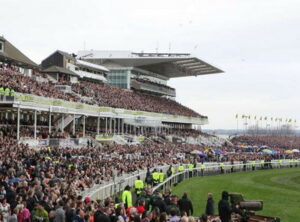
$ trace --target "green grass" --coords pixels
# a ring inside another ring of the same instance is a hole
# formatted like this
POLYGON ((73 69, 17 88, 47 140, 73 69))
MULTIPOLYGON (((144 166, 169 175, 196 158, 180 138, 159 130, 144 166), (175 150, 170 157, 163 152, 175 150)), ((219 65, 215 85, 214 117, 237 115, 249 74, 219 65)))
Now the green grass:
POLYGON ((264 200, 264 206, 263 210, 256 213, 260 215, 279 217, 284 222, 296 222, 300 221, 300 168, 292 168, 290 169, 262 170, 251 172, 243 172, 224 175, 211 176, 199 178, 199 177, 186 180, 182 182, 177 186, 172 188, 173 192, 181 197, 184 192, 188 192, 189 196, 193 203, 194 209, 194 216, 200 216, 205 210, 207 195, 209 192, 213 193, 215 202, 215 213, 218 212, 217 204, 221 197, 221 192, 224 190, 231 192, 243 193, 245 200, 264 200))

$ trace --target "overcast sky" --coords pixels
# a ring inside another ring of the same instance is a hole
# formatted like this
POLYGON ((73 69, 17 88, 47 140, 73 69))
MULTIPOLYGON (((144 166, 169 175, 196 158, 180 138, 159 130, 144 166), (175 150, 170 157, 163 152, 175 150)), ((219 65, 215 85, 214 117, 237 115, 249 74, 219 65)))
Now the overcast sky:
POLYGON ((234 117, 235 113, 262 116, 300 119, 300 78, 299 74, 300 66, 300 0, 294 0, 141 0, 34 0, 0 0, 1 5, 0 22, 0 33, 32 59, 38 63, 57 49, 69 52, 76 52, 83 49, 108 50, 156 51, 163 52, 188 52, 226 71, 222 74, 173 79, 168 83, 177 89, 177 100, 182 103, 209 117, 210 124, 203 128, 236 128, 236 122, 234 117))

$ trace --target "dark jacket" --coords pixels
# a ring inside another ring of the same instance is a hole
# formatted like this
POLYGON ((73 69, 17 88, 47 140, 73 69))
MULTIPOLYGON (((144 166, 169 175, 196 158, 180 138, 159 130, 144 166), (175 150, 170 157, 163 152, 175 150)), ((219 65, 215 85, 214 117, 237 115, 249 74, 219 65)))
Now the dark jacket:
POLYGON ((183 198, 179 200, 178 204, 179 206, 180 212, 186 212, 188 216, 192 215, 193 213, 193 207, 192 203, 188 198, 184 197, 181 197, 183 198))
POLYGON ((153 205, 153 209, 154 207, 158 207, 160 211, 160 213, 165 212, 166 212, 167 205, 166 204, 162 199, 163 198, 158 198, 154 201, 153 205))
POLYGON ((205 210, 206 215, 211 216, 215 215, 214 214, 214 200, 212 198, 208 198, 207 200, 206 207, 206 212, 205 210))
POLYGON ((101 212, 99 214, 98 213, 94 219, 95 222, 111 222, 110 217, 101 212))
POLYGON ((222 194, 222 200, 219 201, 218 205, 219 215, 222 222, 229 222, 231 218, 231 210, 228 200, 228 194, 225 190, 222 194))

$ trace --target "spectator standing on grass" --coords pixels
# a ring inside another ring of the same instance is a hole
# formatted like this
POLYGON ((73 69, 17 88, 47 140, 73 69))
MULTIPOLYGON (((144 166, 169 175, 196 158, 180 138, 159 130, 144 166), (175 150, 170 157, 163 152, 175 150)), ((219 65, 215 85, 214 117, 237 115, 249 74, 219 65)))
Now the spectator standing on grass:
POLYGON ((205 212, 207 216, 213 216, 214 214, 214 202, 212 193, 208 193, 208 197, 206 205, 206 209, 205 212))
POLYGON ((187 216, 189 216, 193 214, 193 207, 192 202, 188 199, 188 195, 187 192, 185 192, 182 197, 178 202, 179 208, 181 213, 184 212, 186 212, 187 216))
POLYGON ((231 218, 231 209, 228 201, 229 195, 227 191, 223 191, 222 194, 222 198, 219 202, 218 205, 219 215, 222 222, 229 222, 231 218))

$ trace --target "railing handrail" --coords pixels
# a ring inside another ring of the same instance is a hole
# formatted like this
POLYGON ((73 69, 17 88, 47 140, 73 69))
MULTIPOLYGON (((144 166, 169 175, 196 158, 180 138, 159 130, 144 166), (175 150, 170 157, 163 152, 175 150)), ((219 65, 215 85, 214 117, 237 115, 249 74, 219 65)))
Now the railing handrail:
MULTIPOLYGON (((267 164, 280 164, 279 161, 281 160, 285 162, 282 162, 282 165, 286 165, 286 163, 290 163, 290 160, 296 160, 299 164, 300 160, 300 159, 277 159, 279 160, 275 160, 268 162, 263 162, 247 163, 229 164, 224 164, 222 167, 239 167, 250 166, 252 167, 253 165, 258 166, 256 165, 261 166, 267 164)), ((154 187, 153 186, 153 191, 155 191, 166 184, 167 183, 171 180, 180 175, 190 171, 189 169, 185 169, 181 172, 179 172, 166 179, 166 180, 154 187)), ((193 168, 192 171, 203 170, 203 169, 205 170, 207 169, 216 167, 217 166, 213 166, 209 167, 201 168, 202 167, 193 168)), ((218 167, 221 167, 220 165, 221 162, 217 162, 218 164, 217 168, 218 167)), ((241 162, 240 160, 239 162, 241 162)))
MULTIPOLYGON (((116 189, 116 186, 120 184, 123 179, 125 181, 121 184, 129 184, 133 185, 135 180, 139 175, 144 180, 147 170, 142 170, 134 174, 124 175, 115 179, 114 182, 109 182, 106 184, 91 188, 87 190, 82 192, 82 194, 85 198, 87 196, 92 197, 102 192, 102 199, 109 196, 104 195, 106 189, 116 189)), ((186 168, 187 164, 182 164, 186 167, 182 172, 178 172, 171 176, 167 178, 161 183, 153 188, 153 192, 154 191, 168 183, 175 178, 182 174, 184 174, 190 171, 195 171, 204 170, 208 171, 214 169, 220 170, 221 164, 222 162, 204 162, 205 168, 198 167, 190 169, 186 168)), ((241 161, 236 161, 233 165, 229 162, 224 162, 222 166, 225 171, 232 167, 242 167, 246 166, 247 167, 255 165, 255 167, 260 166, 267 164, 276 164, 277 167, 280 160, 273 160, 270 162, 261 162, 261 160, 256 160, 255 163, 251 162, 244 163, 241 161)), ((282 165, 285 166, 290 163, 290 160, 298 161, 296 162, 299 163, 300 159, 282 159, 282 165)), ((162 169, 165 171, 171 166, 169 165, 159 166, 154 168, 158 169, 162 169)), ((173 165, 173 168, 179 166, 179 164, 173 165)), ((110 191, 112 197, 115 193, 110 191)), ((200 164, 202 163, 197 163, 200 164)))

